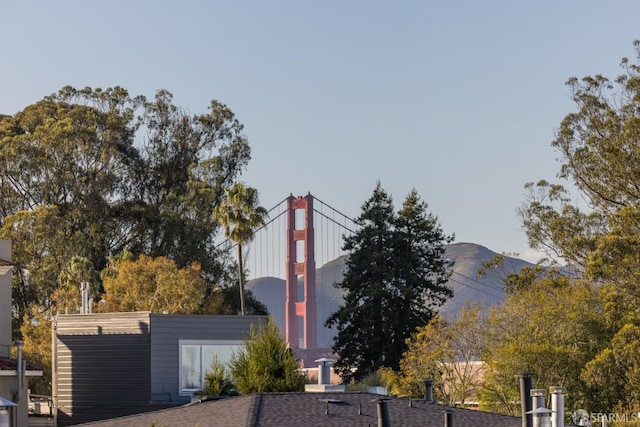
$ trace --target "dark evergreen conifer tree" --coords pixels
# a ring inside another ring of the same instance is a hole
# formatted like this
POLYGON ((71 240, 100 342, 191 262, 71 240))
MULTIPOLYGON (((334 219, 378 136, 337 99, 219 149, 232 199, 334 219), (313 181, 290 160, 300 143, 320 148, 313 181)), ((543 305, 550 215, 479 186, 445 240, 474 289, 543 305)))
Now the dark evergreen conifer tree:
POLYGON ((417 327, 426 324, 433 315, 433 309, 442 304, 453 292, 446 284, 453 263, 444 258, 444 245, 454 239, 444 235, 435 217, 427 212, 427 206, 414 191, 408 196, 400 213, 395 215, 392 199, 378 182, 371 198, 364 203, 362 214, 355 220, 360 227, 357 233, 345 239, 344 249, 348 251, 347 269, 343 281, 335 285, 345 291, 344 305, 327 319, 326 326, 336 326, 338 333, 334 340, 333 348, 340 357, 334 366, 345 381, 358 380, 384 366, 397 370, 403 353, 406 348, 406 340, 417 327))
POLYGON ((391 318, 397 322, 393 327, 392 344, 389 349, 389 357, 393 362, 392 368, 397 369, 399 362, 407 348, 406 340, 411 337, 417 327, 424 326, 433 318, 436 309, 453 296, 453 290, 446 284, 452 272, 453 261, 445 258, 445 245, 453 241, 453 235, 449 236, 445 235, 436 217, 428 211, 428 204, 422 201, 414 188, 406 198, 396 220, 394 256, 397 272, 394 278, 395 282, 394 287, 396 294, 390 303, 395 306, 390 312, 402 314, 391 318))

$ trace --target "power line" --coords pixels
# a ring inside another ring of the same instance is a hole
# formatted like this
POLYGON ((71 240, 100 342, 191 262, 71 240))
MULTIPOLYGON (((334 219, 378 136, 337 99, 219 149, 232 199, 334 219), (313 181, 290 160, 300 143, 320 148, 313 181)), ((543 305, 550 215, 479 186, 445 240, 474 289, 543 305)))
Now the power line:
POLYGON ((454 270, 453 273, 458 275, 466 279, 478 284, 478 285, 485 286, 493 290, 503 293, 505 293, 504 289, 500 288, 493 287, 490 283, 483 283, 476 279, 465 275, 459 272, 454 270))
MULTIPOLYGON (((463 282, 450 277, 449 280, 453 282, 475 291, 482 293, 486 295, 497 299, 501 299, 504 298, 504 295, 497 295, 487 291, 487 290, 479 288, 477 288, 463 282)), ((489 288, 492 289, 494 288, 489 288)))

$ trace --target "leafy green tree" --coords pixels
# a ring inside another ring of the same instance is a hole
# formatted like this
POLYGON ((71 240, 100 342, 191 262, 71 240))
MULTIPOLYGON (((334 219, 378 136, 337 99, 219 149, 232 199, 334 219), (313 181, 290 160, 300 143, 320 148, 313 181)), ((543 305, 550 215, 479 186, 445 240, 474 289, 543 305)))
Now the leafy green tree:
POLYGON ((118 261, 103 276, 103 280, 105 292, 101 303, 97 305, 97 309, 102 312, 150 311, 157 313, 195 313, 200 309, 204 296, 205 284, 200 275, 200 268, 197 264, 181 269, 172 261, 165 257, 152 258, 142 254, 137 260, 125 259, 118 261))
POLYGON ((409 340, 408 347, 400 363, 400 380, 399 393, 405 395, 420 396, 423 392, 425 379, 434 379, 434 396, 436 400, 450 406, 463 405, 470 398, 477 398, 477 393, 481 386, 483 373, 480 358, 485 349, 486 323, 480 307, 465 307, 454 321, 448 321, 439 316, 434 317, 427 325, 418 328, 414 336, 409 340))
MULTIPOLYGON (((209 294, 205 295, 205 299, 202 312, 205 314, 228 315, 234 315, 241 312, 239 287, 238 283, 231 285, 224 285, 211 287, 209 294)), ((245 312, 249 315, 265 315, 269 314, 266 306, 261 302, 256 299, 251 290, 245 289, 244 293, 245 312)))
POLYGON ((29 313, 25 314, 23 321, 20 326, 20 332, 24 342, 23 349, 23 358, 28 361, 40 364, 43 370, 43 376, 29 378, 29 386, 31 393, 51 396, 52 363, 51 332, 52 318, 49 312, 44 306, 32 305, 29 313))
POLYGON ((485 366, 484 383, 480 393, 480 404, 483 409, 516 415, 520 409, 514 405, 519 395, 518 383, 514 375, 527 371, 536 373, 535 381, 541 388, 558 385, 566 388, 566 407, 582 407, 591 401, 580 373, 584 366, 598 354, 611 335, 604 318, 598 289, 583 281, 568 281, 561 277, 553 278, 544 276, 523 289, 508 296, 502 305, 491 309, 486 329, 486 346, 482 356, 485 366))
POLYGON ((84 240, 84 251, 78 255, 87 256, 99 269, 105 264, 104 253, 117 248, 118 242, 116 234, 119 206, 130 191, 133 178, 128 165, 137 162, 133 136, 135 131, 134 114, 141 100, 130 98, 126 91, 118 87, 104 91, 87 88, 80 91, 66 86, 56 94, 51 95, 11 117, 5 117, 0 124, 0 138, 2 142, 0 176, 0 191, 7 196, 2 223, 10 215, 40 207, 58 208, 56 214, 68 221, 65 228, 70 238, 82 233, 84 240))
POLYGON ((444 283, 449 275, 452 262, 445 260, 443 246, 452 239, 443 234, 435 218, 426 211, 427 205, 421 202, 414 191, 407 198, 399 214, 395 216, 392 200, 378 181, 371 198, 364 203, 361 215, 356 221, 359 226, 359 231, 345 239, 344 249, 349 252, 346 271, 342 282, 335 286, 345 291, 344 304, 326 320, 326 325, 338 327, 332 348, 339 354, 335 367, 345 381, 361 379, 383 367, 398 369, 401 357, 407 346, 406 341, 418 326, 426 324, 434 314, 434 309, 453 293, 444 283))
POLYGON ((227 190, 225 197, 222 203, 214 209, 214 216, 220 223, 224 229, 225 236, 235 242, 237 247, 238 271, 238 277, 240 300, 241 314, 245 315, 244 276, 242 250, 242 245, 252 240, 256 229, 264 224, 267 216, 267 210, 259 205, 258 194, 257 190, 251 187, 246 187, 241 183, 235 183, 232 187, 227 190))
POLYGON ((134 116, 140 100, 131 99, 123 89, 117 87, 103 91, 65 87, 60 91, 30 106, 13 116, 3 116, 0 120, 0 193, 3 199, 0 221, 2 238, 11 238, 18 270, 27 274, 16 276, 14 291, 17 320, 30 312, 29 305, 35 303, 47 305, 61 269, 75 255, 86 257, 99 269, 106 264, 105 254, 118 247, 118 234, 119 208, 132 183, 132 175, 124 173, 135 159, 135 151, 133 147, 134 116))
POLYGON ((53 293, 61 285, 57 278, 74 256, 85 258, 99 271, 106 267, 108 258, 127 249, 136 255, 167 256, 183 269, 195 262, 201 265, 201 272, 211 291, 223 273, 222 253, 214 247, 218 224, 211 216, 211 209, 219 204, 226 188, 236 180, 250 158, 250 151, 242 126, 228 107, 213 99, 206 114, 189 115, 172 103, 172 94, 160 89, 152 102, 141 96, 132 97, 123 87, 78 89, 68 86, 12 116, 0 114, 0 196, 3 202, 0 208, 0 237, 13 240, 14 256, 17 265, 13 293, 15 304, 15 332, 31 305, 40 304, 49 310, 53 293))
POLYGON ((298 370, 299 362, 292 350, 288 348, 284 337, 274 320, 270 318, 266 324, 251 328, 250 336, 244 340, 244 349, 233 355, 229 364, 231 374, 241 394, 246 394, 258 392, 285 392, 304 391, 304 378, 298 370))
POLYGON ((172 104, 172 94, 165 90, 159 90, 154 100, 143 104, 144 112, 140 123, 146 131, 142 138, 140 152, 143 168, 134 168, 136 180, 131 199, 128 228, 131 234, 128 249, 136 254, 143 253, 153 257, 166 256, 175 261, 180 269, 198 261, 206 279, 214 283, 221 272, 220 254, 216 247, 215 239, 219 225, 211 215, 211 209, 219 205, 225 195, 225 189, 231 186, 250 159, 250 149, 241 124, 227 106, 215 100, 211 101, 208 113, 191 115, 172 104))
POLYGON ((55 207, 38 207, 29 211, 24 210, 10 216, 0 229, 1 238, 12 240, 12 256, 16 265, 13 278, 12 287, 13 304, 14 310, 13 329, 15 336, 19 336, 19 329, 22 321, 32 313, 31 305, 39 305, 48 310, 52 301, 51 296, 57 288, 58 276, 63 266, 67 264, 69 260, 68 252, 74 253, 79 248, 77 235, 68 235, 66 231, 69 223, 58 215, 59 209, 55 207))
MULTIPOLYGON (((600 75, 569 79, 567 83, 578 111, 564 117, 552 146, 559 152, 562 163, 559 176, 575 187, 588 206, 586 211, 581 210, 563 185, 540 181, 537 185, 527 184, 530 191, 529 199, 519 212, 532 247, 547 250, 551 256, 573 266, 580 266, 584 270, 590 268, 590 275, 596 279, 602 274, 607 281, 613 278, 607 272, 607 266, 624 259, 628 254, 633 253, 640 217, 637 212, 640 207, 640 194, 637 183, 640 176, 639 153, 636 148, 640 133, 640 116, 638 107, 640 96, 640 66, 623 57, 622 64, 623 73, 613 80, 600 75)), ((640 61, 640 41, 635 41, 636 59, 640 61)))
POLYGON ((82 305, 82 294, 81 285, 83 282, 88 284, 88 295, 91 301, 98 301, 102 293, 100 277, 89 260, 84 257, 74 256, 66 267, 61 272, 58 277, 58 288, 51 294, 52 305, 56 307, 58 313, 79 313, 82 305))
POLYGON ((640 327, 632 324, 626 324, 616 334, 611 341, 610 346, 604 349, 586 365, 582 371, 582 376, 588 389, 588 393, 590 397, 589 408, 595 412, 610 412, 612 408, 620 407, 627 408, 637 408, 640 404, 640 327))
MULTIPOLYGON (((622 73, 613 80, 598 74, 580 79, 572 78, 567 81, 577 110, 564 117, 552 146, 557 150, 562 163, 559 175, 565 185, 553 184, 543 180, 535 184, 528 184, 529 198, 519 212, 531 246, 538 249, 545 249, 550 256, 583 275, 585 279, 600 285, 602 290, 599 302, 609 335, 601 341, 612 343, 584 368, 584 379, 594 385, 597 377, 615 371, 620 365, 633 366, 635 361, 630 352, 618 352, 620 347, 632 346, 631 340, 615 349, 612 339, 617 331, 628 338, 629 327, 640 326, 640 288, 637 283, 640 276, 640 193, 638 184, 640 176, 640 152, 637 148, 640 137, 640 41, 634 41, 635 61, 624 57, 621 63, 622 73), (576 189, 583 206, 574 200, 565 183, 576 189)), ((621 384, 604 381, 600 390, 584 388, 594 395, 584 397, 596 407, 618 401, 621 408, 630 408, 636 404, 634 395, 621 393, 621 384)))

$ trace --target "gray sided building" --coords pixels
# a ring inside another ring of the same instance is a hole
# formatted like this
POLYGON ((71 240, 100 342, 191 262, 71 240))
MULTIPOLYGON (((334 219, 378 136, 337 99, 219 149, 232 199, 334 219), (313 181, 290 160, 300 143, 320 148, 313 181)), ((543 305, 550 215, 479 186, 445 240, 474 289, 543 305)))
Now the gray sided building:
POLYGON ((63 426, 139 413, 190 402, 193 394, 202 388, 204 374, 214 357, 225 363, 234 351, 238 350, 249 333, 252 324, 266 323, 267 316, 223 316, 155 314, 147 312, 119 313, 58 315, 54 322, 53 371, 53 402, 58 425, 63 426))

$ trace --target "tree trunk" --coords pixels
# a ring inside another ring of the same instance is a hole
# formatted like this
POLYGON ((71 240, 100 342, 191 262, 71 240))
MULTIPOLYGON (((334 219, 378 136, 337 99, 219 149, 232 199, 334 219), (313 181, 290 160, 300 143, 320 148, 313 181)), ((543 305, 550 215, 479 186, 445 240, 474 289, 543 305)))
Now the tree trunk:
POLYGON ((240 305, 241 309, 241 315, 245 315, 244 291, 244 278, 243 273, 242 250, 242 246, 238 243, 237 248, 238 246, 238 266, 239 272, 238 270, 239 275, 238 280, 239 278, 240 305))

